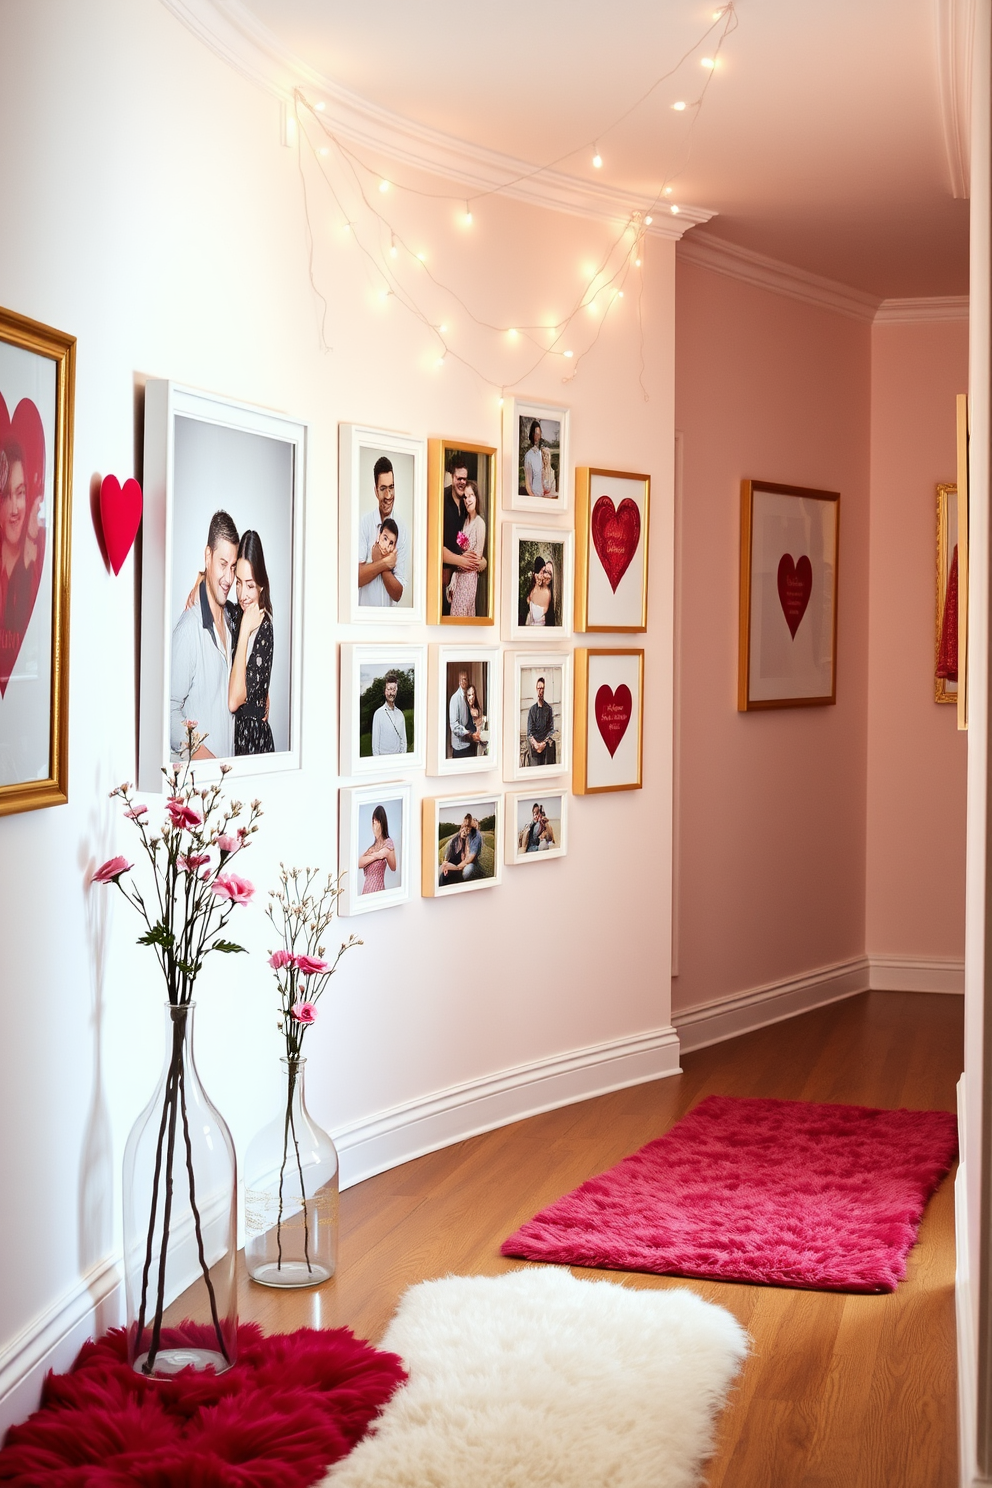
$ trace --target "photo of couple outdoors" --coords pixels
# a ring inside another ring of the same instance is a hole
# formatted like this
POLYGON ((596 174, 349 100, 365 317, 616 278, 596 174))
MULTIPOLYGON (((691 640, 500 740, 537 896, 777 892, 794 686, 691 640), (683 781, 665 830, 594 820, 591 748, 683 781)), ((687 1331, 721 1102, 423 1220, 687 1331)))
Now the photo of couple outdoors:
POLYGON ((560 797, 548 797, 549 811, 543 803, 534 802, 529 811, 526 801, 520 801, 517 808, 518 852, 524 854, 552 851, 559 846, 561 829, 560 816, 560 797))
MULTIPOLYGON (((46 529, 42 514, 45 486, 45 439, 41 416, 35 403, 27 398, 19 400, 11 420, 4 397, 0 394, 0 699, 4 696, 18 658, 40 587, 46 552, 46 529)), ((33 656, 29 674, 39 675, 37 655, 33 656)))
POLYGON ((359 728, 361 758, 410 754, 415 750, 415 671, 392 668, 383 673, 380 667, 363 664, 360 669, 359 728))
POLYGON ((489 614, 489 538, 486 481, 483 473, 488 471, 488 460, 475 453, 455 452, 448 457, 444 481, 442 535, 442 616, 466 618, 481 617, 489 614))
POLYGON ((519 545, 518 625, 532 627, 562 627, 562 583, 565 544, 524 539, 519 545))
POLYGON ((557 500, 559 495, 561 421, 548 418, 541 420, 523 414, 519 419, 518 446, 519 454, 518 477, 518 494, 537 499, 557 500))
POLYGON ((455 821, 440 821, 438 825, 438 888, 446 888, 494 876, 496 856, 496 806, 494 802, 464 803, 467 809, 463 812, 457 802, 445 802, 444 810, 458 817, 455 821))
POLYGON ((362 448, 358 475, 360 483, 357 586, 359 606, 375 608, 412 608, 410 531, 413 512, 413 456, 399 452, 390 454, 362 448))
POLYGON ((447 689, 448 701, 446 758, 454 760, 466 760, 488 755, 490 736, 486 705, 488 664, 484 662, 447 664, 447 689))

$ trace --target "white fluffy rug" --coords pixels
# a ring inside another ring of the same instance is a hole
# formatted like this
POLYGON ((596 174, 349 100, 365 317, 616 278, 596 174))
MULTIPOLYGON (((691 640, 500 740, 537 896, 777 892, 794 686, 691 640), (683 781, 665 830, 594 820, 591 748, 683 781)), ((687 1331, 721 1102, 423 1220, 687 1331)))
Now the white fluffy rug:
POLYGON ((682 1289, 636 1290, 611 1282, 578 1281, 565 1269, 532 1267, 493 1278, 451 1278, 415 1285, 405 1294, 380 1346, 402 1355, 410 1376, 354 1451, 322 1480, 331 1488, 667 1488, 694 1488, 711 1447, 713 1422, 747 1350, 748 1336, 729 1313, 682 1289))

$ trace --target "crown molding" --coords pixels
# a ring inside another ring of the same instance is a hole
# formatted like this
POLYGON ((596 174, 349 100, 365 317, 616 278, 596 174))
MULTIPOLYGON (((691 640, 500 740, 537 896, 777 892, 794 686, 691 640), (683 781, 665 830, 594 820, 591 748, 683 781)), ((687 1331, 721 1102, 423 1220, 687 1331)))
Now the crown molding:
POLYGON ((969 317, 969 295, 957 296, 910 298, 891 298, 882 301, 874 317, 876 323, 915 323, 933 321, 967 321, 969 317))
POLYGON ((755 252, 710 234, 681 241, 677 249, 678 259, 835 313, 868 322, 873 320, 879 304, 878 298, 829 279, 755 252))
POLYGON ((325 106, 321 116, 331 132, 389 159, 456 183, 472 191, 500 191, 501 195, 548 209, 603 220, 626 222, 634 212, 653 213, 654 220, 647 233, 678 242, 690 227, 709 221, 716 213, 679 202, 677 213, 641 195, 622 191, 551 170, 528 176, 535 166, 418 123, 368 101, 308 66, 280 43, 241 0, 161 0, 168 10, 207 46, 243 76, 291 108, 297 88, 325 106))
POLYGON ((970 193, 970 139, 971 81, 975 20, 975 0, 934 0, 935 36, 941 119, 951 192, 956 199, 967 199, 970 193))

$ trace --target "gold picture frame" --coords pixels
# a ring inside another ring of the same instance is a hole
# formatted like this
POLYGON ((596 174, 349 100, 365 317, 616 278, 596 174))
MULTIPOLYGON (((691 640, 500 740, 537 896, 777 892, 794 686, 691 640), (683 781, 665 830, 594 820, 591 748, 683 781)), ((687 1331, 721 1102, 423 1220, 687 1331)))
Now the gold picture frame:
POLYGON ((429 625, 486 626, 495 624, 495 615, 498 493, 497 486, 497 449, 491 446, 444 438, 432 438, 428 440, 427 595, 427 621, 429 625), (477 483, 483 508, 482 515, 485 526, 484 549, 485 567, 479 571, 474 614, 450 614, 451 602, 447 596, 449 580, 455 570, 444 563, 444 527, 449 468, 456 457, 463 457, 469 478, 477 483))
POLYGON ((0 814, 13 814, 68 802, 68 694, 71 513, 75 338, 17 313, 0 308, 0 561, 7 571, 4 611, 0 622, 0 814))
POLYGON ((575 474, 576 508, 575 631, 591 633, 641 633, 647 630, 650 476, 593 467, 578 467, 575 474))
POLYGON ((574 654, 573 760, 572 788, 575 795, 642 789, 643 745, 644 650, 631 648, 603 649, 577 648, 574 654))
POLYGON ((960 732, 968 729, 968 614, 969 592, 969 422, 968 399, 966 394, 957 394, 956 399, 956 439, 958 534, 958 658, 957 727, 960 732))
POLYGON ((837 619, 840 495, 835 492, 746 478, 741 481, 741 508, 738 708, 739 712, 780 708, 835 705, 836 699, 837 619))
POLYGON ((934 657, 934 699, 937 703, 957 705, 958 697, 957 673, 953 679, 938 674, 945 618, 948 584, 955 552, 958 548, 958 508, 956 483, 941 483, 936 486, 936 591, 934 657))

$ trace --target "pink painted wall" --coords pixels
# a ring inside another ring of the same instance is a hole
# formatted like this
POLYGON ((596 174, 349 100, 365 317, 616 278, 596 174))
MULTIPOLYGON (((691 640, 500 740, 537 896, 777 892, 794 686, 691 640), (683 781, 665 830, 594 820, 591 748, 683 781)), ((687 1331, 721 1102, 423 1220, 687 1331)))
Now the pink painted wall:
POLYGON ((684 436, 681 538, 679 952, 672 1002, 677 1012, 864 954, 870 406, 870 326, 676 260, 676 426, 684 436), (736 710, 738 622, 739 488, 745 476, 841 491, 837 705, 739 714, 736 710))
POLYGON ((966 321, 874 325, 872 333, 871 533, 869 595, 868 783, 866 940, 869 955, 964 960, 966 736, 956 731, 956 708, 933 701, 935 549, 935 485, 955 480, 955 393, 966 390, 968 377, 968 329, 966 321))

